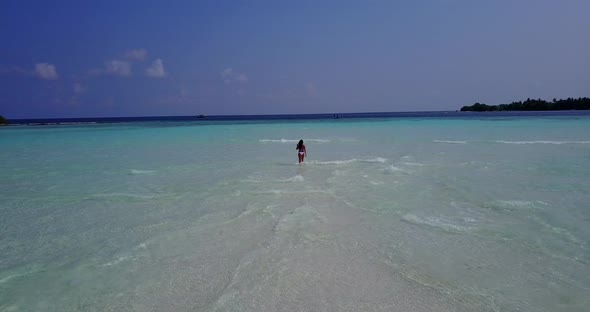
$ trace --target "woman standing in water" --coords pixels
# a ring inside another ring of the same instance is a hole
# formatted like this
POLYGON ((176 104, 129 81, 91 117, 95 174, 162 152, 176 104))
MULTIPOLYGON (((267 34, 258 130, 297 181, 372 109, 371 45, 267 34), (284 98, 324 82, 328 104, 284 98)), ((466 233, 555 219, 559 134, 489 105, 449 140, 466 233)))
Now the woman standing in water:
POLYGON ((299 163, 305 162, 304 161, 304 157, 308 156, 307 155, 306 150, 305 144, 304 146, 303 140, 300 140, 297 145, 296 148, 298 151, 298 157, 299 163))

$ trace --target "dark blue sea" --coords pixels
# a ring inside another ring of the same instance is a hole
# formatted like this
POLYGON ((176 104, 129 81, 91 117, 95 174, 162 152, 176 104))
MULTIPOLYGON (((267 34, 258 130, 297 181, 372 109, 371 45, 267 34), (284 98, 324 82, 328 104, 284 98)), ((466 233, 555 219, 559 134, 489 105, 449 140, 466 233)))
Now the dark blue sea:
POLYGON ((476 112, 442 111, 400 112, 377 112, 355 113, 334 113, 312 114, 286 114, 264 115, 204 115, 182 116, 159 116, 137 117, 104 117, 70 118, 20 119, 11 119, 10 123, 14 125, 60 125, 94 123, 147 122, 168 122, 199 121, 205 123, 213 121, 263 121, 306 120, 348 119, 383 118, 494 118, 509 118, 514 117, 518 118, 552 116, 553 117, 565 117, 590 116, 590 111, 571 110, 569 111, 515 111, 493 112, 476 112))

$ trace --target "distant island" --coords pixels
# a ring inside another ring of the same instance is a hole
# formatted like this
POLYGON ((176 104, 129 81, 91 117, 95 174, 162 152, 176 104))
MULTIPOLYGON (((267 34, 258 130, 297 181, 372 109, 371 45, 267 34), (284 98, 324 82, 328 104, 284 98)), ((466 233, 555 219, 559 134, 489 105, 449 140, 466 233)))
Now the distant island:
POLYGON ((0 115, 0 126, 3 125, 7 125, 8 123, 8 122, 4 117, 0 115))
POLYGON ((463 106, 461 109, 462 112, 469 111, 474 111, 478 112, 487 111, 537 111, 560 110, 590 110, 590 98, 585 97, 583 98, 570 98, 557 100, 553 99, 551 102, 539 99, 528 99, 525 101, 513 102, 509 104, 489 105, 481 103, 476 103, 470 106, 463 106))

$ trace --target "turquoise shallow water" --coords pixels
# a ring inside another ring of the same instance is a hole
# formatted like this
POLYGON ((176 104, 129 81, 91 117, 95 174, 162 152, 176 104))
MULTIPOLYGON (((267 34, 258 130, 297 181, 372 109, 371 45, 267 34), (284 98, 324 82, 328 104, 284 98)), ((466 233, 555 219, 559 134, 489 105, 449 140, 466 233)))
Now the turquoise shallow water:
POLYGON ((51 127, 15 127, 0 129, 0 311, 570 311, 587 311, 590 299, 590 117, 564 118, 494 119, 384 119, 204 124, 195 122, 137 123, 51 127), (295 142, 303 137, 310 155, 303 166, 297 165, 295 142))

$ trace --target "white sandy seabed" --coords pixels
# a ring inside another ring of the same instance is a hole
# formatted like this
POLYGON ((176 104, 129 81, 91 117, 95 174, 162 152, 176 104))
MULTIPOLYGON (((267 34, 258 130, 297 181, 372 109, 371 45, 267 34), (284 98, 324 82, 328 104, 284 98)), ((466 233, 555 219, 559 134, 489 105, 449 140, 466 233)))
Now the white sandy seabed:
POLYGON ((481 120, 412 120, 273 123, 209 125, 180 124, 175 127, 160 127, 154 124, 13 128, 0 131, 0 274, 0 311, 587 311, 590 301, 590 194, 590 136, 590 119, 481 120), (310 155, 304 165, 297 165, 295 143, 303 137, 310 155), (550 135, 538 130, 552 128, 550 135))

